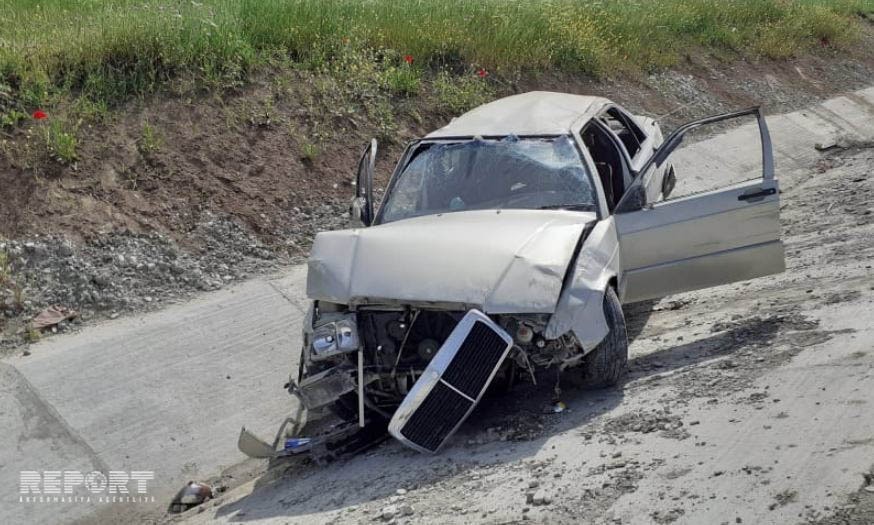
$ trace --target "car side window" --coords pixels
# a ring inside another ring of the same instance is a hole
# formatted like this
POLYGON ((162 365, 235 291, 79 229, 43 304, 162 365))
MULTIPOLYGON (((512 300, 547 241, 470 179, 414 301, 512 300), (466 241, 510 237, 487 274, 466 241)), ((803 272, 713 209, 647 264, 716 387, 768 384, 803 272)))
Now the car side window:
POLYGON ((631 176, 619 146, 606 130, 595 123, 591 123, 581 131, 581 137, 594 162, 604 192, 608 207, 611 213, 631 182, 631 176))
POLYGON ((623 145, 632 159, 637 155, 641 148, 641 143, 645 140, 646 136, 639 126, 634 122, 632 118, 616 107, 613 107, 602 113, 599 118, 621 141, 623 145))

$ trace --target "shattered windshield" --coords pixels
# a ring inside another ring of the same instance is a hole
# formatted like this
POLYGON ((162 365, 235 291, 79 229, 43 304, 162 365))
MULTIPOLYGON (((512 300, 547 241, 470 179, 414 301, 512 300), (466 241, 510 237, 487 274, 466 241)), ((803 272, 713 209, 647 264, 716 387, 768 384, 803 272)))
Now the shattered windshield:
POLYGON ((595 209, 595 196, 590 177, 570 136, 542 138, 520 138, 511 136, 498 140, 475 139, 456 142, 424 142, 416 146, 411 159, 398 175, 386 197, 380 222, 385 223, 422 215, 469 210, 513 208, 522 209, 569 209, 590 211, 595 209))

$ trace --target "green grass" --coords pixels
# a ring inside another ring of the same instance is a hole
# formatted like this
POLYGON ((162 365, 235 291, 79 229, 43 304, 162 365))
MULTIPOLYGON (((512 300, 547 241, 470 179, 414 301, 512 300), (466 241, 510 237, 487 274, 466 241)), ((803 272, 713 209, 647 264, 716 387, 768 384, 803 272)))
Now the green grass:
POLYGON ((456 114, 461 113, 487 102, 491 99, 492 92, 488 84, 481 79, 473 76, 454 78, 446 72, 441 72, 434 81, 434 88, 439 104, 451 112, 456 114))
POLYGON ((281 62, 311 69, 327 68, 350 47, 377 64, 389 89, 403 95, 419 93, 421 71, 471 75, 479 68, 486 68, 493 77, 528 70, 540 71, 554 69, 598 75, 670 66, 687 50, 699 48, 726 50, 752 55, 782 58, 822 43, 837 47, 851 45, 858 32, 858 12, 874 12, 874 0, 641 0, 633 1, 557 0, 155 0, 0 0, 0 112, 7 113, 13 104, 21 111, 55 103, 72 94, 112 104, 154 90, 170 79, 190 74, 209 86, 244 81, 252 70, 281 62), (415 64, 408 68, 402 56, 413 55, 415 64))
POLYGON ((150 123, 143 123, 141 136, 138 142, 138 148, 143 155, 147 156, 152 155, 160 151, 163 145, 163 138, 159 132, 150 123))
POLYGON ((301 159, 313 163, 319 155, 320 151, 318 146, 310 142, 303 142, 300 146, 301 155, 301 159))
POLYGON ((24 306, 24 289, 15 277, 12 263, 12 259, 7 250, 0 250, 0 307, 4 307, 16 311, 21 311, 24 306))
POLYGON ((47 151, 56 161, 62 164, 71 164, 78 160, 78 144, 77 131, 76 127, 71 126, 64 120, 51 119, 48 124, 44 125, 44 138, 47 151))

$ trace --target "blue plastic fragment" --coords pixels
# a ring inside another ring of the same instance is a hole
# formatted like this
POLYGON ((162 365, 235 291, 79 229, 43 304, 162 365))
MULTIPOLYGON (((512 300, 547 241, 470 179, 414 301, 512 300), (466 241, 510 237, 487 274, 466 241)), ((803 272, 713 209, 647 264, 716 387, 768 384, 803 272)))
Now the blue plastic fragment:
POLYGON ((311 438, 289 438, 285 442, 284 450, 289 451, 293 451, 300 448, 306 447, 310 444, 311 438))

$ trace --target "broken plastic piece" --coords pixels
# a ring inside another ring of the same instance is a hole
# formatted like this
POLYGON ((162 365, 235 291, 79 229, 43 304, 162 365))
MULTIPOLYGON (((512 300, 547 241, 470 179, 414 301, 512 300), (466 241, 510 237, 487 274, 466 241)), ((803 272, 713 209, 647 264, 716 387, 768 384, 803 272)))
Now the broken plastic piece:
POLYGON ((288 438, 285 442, 284 450, 295 454, 305 452, 310 449, 311 438, 288 438))
POLYGON ((200 482, 189 481, 176 495, 171 502, 168 511, 172 513, 180 513, 205 502, 213 497, 213 491, 210 486, 200 482))
POLYGON ((242 427, 238 440, 238 449, 251 458, 269 458, 276 455, 275 448, 244 427, 242 427))
POLYGON ((563 412, 567 410, 567 406, 563 401, 558 401, 554 403, 554 404, 547 408, 547 412, 555 413, 559 413, 563 412))

